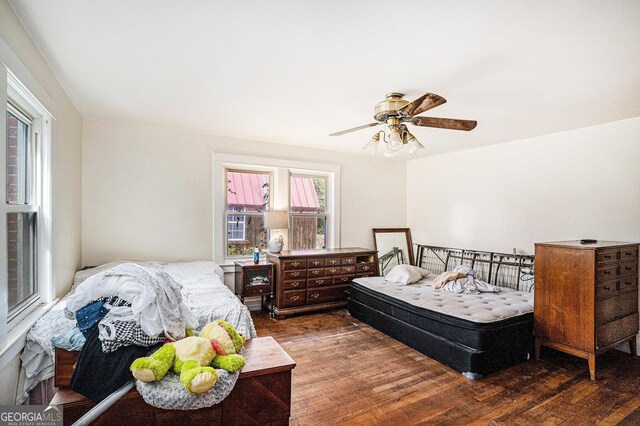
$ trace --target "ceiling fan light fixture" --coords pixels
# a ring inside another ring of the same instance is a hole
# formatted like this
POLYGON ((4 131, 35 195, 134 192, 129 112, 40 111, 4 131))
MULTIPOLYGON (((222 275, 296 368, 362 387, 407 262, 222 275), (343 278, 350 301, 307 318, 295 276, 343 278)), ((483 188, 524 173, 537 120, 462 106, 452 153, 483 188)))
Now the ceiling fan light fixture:
POLYGON ((398 151, 402 149, 403 145, 402 136, 398 130, 394 128, 394 129, 391 130, 387 144, 389 150, 394 151, 398 151))
POLYGON ((407 142, 409 146, 409 153, 412 155, 416 154, 417 152, 421 151, 425 148, 424 147, 411 133, 407 132, 407 142))
POLYGON ((371 138, 365 145, 362 149, 372 152, 374 155, 377 151, 377 150, 379 143, 380 136, 379 133, 375 133, 371 138))

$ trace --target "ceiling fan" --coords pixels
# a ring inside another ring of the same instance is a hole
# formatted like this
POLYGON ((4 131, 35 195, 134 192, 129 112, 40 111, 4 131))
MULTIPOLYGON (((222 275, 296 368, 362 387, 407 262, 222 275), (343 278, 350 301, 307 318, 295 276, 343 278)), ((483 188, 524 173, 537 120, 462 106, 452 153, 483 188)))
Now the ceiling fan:
POLYGON ((374 118, 376 122, 337 132, 329 136, 338 136, 355 131, 383 124, 387 127, 388 135, 382 130, 376 133, 363 148, 376 152, 380 139, 380 132, 383 136, 383 140, 387 145, 389 152, 385 153, 385 157, 395 157, 405 144, 409 145, 409 154, 414 154, 425 148, 408 130, 404 123, 408 122, 417 126, 469 131, 476 127, 477 121, 470 120, 429 117, 421 117, 417 115, 443 104, 447 101, 439 95, 427 93, 411 102, 403 99, 404 93, 388 93, 385 100, 376 104, 374 118))

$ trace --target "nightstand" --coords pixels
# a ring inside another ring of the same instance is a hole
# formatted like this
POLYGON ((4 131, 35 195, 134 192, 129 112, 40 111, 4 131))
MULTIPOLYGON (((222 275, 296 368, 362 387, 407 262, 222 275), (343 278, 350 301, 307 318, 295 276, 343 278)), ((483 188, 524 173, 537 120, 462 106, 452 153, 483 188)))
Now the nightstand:
POLYGON ((262 306, 264 308, 264 295, 271 297, 273 289, 273 263, 262 261, 256 265, 253 261, 235 261, 235 292, 244 304, 244 297, 261 296, 262 306))

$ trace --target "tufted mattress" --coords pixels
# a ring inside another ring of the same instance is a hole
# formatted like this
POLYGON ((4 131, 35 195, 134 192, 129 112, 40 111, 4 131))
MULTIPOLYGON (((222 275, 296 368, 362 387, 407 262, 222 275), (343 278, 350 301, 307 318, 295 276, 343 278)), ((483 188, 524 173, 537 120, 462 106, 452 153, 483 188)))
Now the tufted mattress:
POLYGON ((470 377, 477 378, 529 359, 533 344, 533 294, 502 288, 500 293, 459 294, 432 289, 430 282, 436 276, 426 278, 415 284, 404 285, 388 282, 382 277, 358 278, 351 284, 348 306, 350 314, 408 345, 470 377))

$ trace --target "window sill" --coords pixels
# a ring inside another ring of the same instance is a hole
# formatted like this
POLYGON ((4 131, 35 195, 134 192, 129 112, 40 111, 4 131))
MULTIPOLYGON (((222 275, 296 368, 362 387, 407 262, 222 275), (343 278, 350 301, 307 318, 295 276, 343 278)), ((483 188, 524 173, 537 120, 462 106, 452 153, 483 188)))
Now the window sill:
POLYGON ((36 308, 33 312, 28 315, 12 328, 7 334, 6 342, 0 348, 0 369, 4 369, 7 364, 20 353, 23 348, 24 344, 19 344, 21 340, 25 339, 28 332, 37 321, 39 319, 58 302, 58 298, 50 302, 42 304, 36 308))

